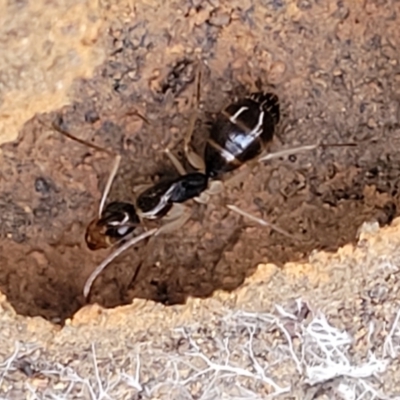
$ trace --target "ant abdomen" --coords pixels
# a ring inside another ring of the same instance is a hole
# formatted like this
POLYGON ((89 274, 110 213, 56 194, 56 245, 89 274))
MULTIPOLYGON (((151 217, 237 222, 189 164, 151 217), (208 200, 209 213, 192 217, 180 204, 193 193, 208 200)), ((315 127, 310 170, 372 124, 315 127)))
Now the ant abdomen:
POLYGON ((279 101, 278 97, 272 93, 266 93, 259 92, 253 93, 249 96, 232 103, 221 112, 217 116, 211 127, 205 150, 206 175, 213 178, 223 173, 231 171, 261 154, 267 144, 272 141, 276 125, 279 123, 280 116, 279 101))

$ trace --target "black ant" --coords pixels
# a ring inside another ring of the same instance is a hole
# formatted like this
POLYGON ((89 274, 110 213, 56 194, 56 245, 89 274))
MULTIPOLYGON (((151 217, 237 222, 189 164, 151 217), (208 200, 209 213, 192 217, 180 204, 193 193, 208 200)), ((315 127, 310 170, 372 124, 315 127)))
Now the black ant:
POLYGON ((119 167, 121 156, 98 146, 80 139, 61 128, 60 124, 53 123, 52 127, 59 132, 80 143, 99 151, 103 151, 115 157, 114 163, 100 201, 97 217, 88 224, 85 235, 85 240, 89 249, 94 250, 120 245, 110 256, 106 258, 103 262, 91 275, 85 285, 84 292, 85 298, 89 294, 90 288, 93 282, 100 273, 111 261, 128 248, 150 236, 173 231, 178 229, 186 223, 190 216, 185 207, 180 204, 201 195, 207 188, 208 180, 206 174, 195 172, 173 179, 163 180, 138 194, 135 204, 115 201, 106 205, 106 201, 114 179, 119 167), (157 229, 146 230, 139 235, 137 235, 139 229, 143 230, 143 224, 144 220, 163 220, 163 225, 157 229))
MULTIPOLYGON (((184 138, 184 148, 186 159, 192 167, 200 172, 187 173, 176 157, 167 148, 166 153, 180 174, 178 178, 160 181, 138 195, 135 204, 123 202, 113 202, 105 206, 106 200, 119 166, 121 156, 78 139, 78 141, 96 149, 115 155, 115 162, 101 199, 97 218, 88 225, 85 237, 88 247, 93 250, 109 247, 116 244, 121 245, 99 265, 87 280, 84 289, 84 296, 88 296, 92 283, 106 266, 121 253, 131 246, 148 237, 176 230, 183 226, 190 217, 190 213, 186 212, 183 203, 191 199, 204 203, 208 201, 210 195, 218 193, 224 188, 220 179, 224 174, 235 170, 244 164, 256 159, 261 162, 275 158, 321 147, 336 146, 351 146, 355 144, 333 144, 325 145, 317 144, 298 147, 262 156, 273 139, 276 128, 280 121, 280 108, 278 96, 274 93, 255 92, 246 97, 239 98, 217 114, 211 124, 203 158, 192 150, 190 145, 197 116, 195 111, 191 117, 187 133, 184 138), (149 230, 138 235, 136 229, 142 227, 143 220, 162 220, 161 227, 149 230)), ((229 209, 262 225, 267 226, 290 238, 299 239, 276 226, 275 226, 244 211, 233 205, 226 205, 229 209)), ((196 98, 199 102, 200 70, 197 75, 196 98)), ((77 140, 74 136, 64 131, 58 126, 53 124, 54 128, 72 139, 77 140)))

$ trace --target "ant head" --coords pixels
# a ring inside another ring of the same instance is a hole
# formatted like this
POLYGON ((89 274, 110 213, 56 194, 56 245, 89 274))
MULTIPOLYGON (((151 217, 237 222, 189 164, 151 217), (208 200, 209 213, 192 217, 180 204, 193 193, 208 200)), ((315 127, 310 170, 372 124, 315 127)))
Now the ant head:
POLYGON ((96 250, 103 248, 107 248, 124 238, 132 232, 140 222, 133 205, 129 203, 117 202, 113 202, 106 206, 102 213, 101 218, 96 218, 88 225, 85 236, 85 240, 89 249, 96 250))
POLYGON ((96 219, 92 220, 88 226, 85 235, 85 240, 87 245, 90 250, 97 250, 110 247, 113 243, 112 241, 113 237, 107 235, 107 226, 100 223, 100 220, 96 218, 96 219))

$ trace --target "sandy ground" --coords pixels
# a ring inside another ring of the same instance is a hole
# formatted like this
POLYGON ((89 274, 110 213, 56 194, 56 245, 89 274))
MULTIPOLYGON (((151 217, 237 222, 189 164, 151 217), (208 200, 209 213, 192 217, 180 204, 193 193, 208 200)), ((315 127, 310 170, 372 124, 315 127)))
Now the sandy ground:
POLYGON ((400 393, 396 371, 399 348, 398 316, 398 227, 399 191, 399 76, 399 1, 336 2, 276 1, 144 2, 72 1, 0 3, 0 44, 3 56, 0 62, 0 289, 6 296, 2 301, 0 394, 5 398, 203 398, 264 398, 273 393, 287 399, 330 399, 393 398, 400 393), (96 209, 111 162, 110 158, 63 137, 51 127, 52 121, 62 119, 64 129, 122 155, 123 161, 110 198, 132 201, 134 188, 173 173, 162 151, 167 146, 182 157, 182 138, 190 118, 195 66, 200 58, 203 71, 195 144, 200 150, 208 119, 235 96, 259 88, 273 88, 282 100, 282 124, 270 151, 302 144, 356 142, 358 147, 323 149, 242 170, 231 185, 207 206, 191 205, 192 217, 183 230, 142 244, 113 262, 95 283, 89 302, 111 309, 88 305, 82 294, 83 283, 108 251, 92 252, 85 247, 83 234, 96 209), (299 242, 247 223, 223 207, 231 202, 303 238, 299 242), (370 221, 359 240, 356 235, 364 221, 370 221), (150 124, 137 117, 136 110, 145 115, 150 124))

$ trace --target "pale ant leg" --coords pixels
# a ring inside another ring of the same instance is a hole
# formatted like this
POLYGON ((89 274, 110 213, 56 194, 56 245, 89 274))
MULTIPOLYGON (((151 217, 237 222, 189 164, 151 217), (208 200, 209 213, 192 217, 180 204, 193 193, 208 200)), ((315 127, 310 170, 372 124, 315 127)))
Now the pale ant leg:
MULTIPOLYGON (((193 198, 198 202, 204 204, 208 203, 210 195, 217 194, 221 193, 223 189, 222 181, 210 181, 207 190, 203 192, 200 196, 193 198)), ((187 173, 180 161, 176 157, 173 153, 172 154, 168 148, 164 150, 165 152, 174 166, 181 176, 183 176, 187 173)))
POLYGON ((190 218, 191 214, 188 208, 182 204, 175 203, 172 208, 169 212, 163 219, 166 223, 161 226, 155 234, 155 236, 161 234, 170 233, 179 229, 185 225, 190 218))
MULTIPOLYGON (((190 145, 195 125, 197 118, 197 110, 199 105, 200 99, 201 65, 200 67, 200 60, 198 63, 195 81, 195 93, 191 96, 190 106, 192 110, 188 125, 186 132, 184 136, 184 148, 185 156, 191 166, 197 170, 205 172, 205 164, 203 158, 199 155, 192 149, 190 145)), ((167 147, 165 150, 165 152, 176 169, 182 177, 187 173, 185 169, 179 160, 171 152, 167 147)))
POLYGON ((196 170, 203 172, 205 171, 205 164, 203 158, 196 153, 191 147, 190 144, 191 138, 193 133, 194 125, 197 119, 197 116, 195 111, 191 117, 191 120, 190 125, 191 129, 187 131, 191 131, 191 132, 186 134, 184 140, 184 146, 185 156, 188 161, 192 167, 193 166, 196 170))
MULTIPOLYGON (((191 166, 198 170, 205 172, 205 163, 202 157, 201 157, 191 149, 190 144, 193 133, 194 127, 197 117, 197 110, 200 99, 201 67, 198 67, 198 71, 196 77, 196 82, 195 84, 196 88, 195 95, 193 95, 191 104, 194 109, 190 118, 188 128, 184 138, 184 146, 185 156, 191 166), (193 102, 193 98, 197 99, 193 102)), ((222 192, 224 187, 222 181, 211 181, 207 190, 199 196, 193 199, 199 203, 206 204, 209 202, 210 196, 218 194, 222 192)), ((165 152, 177 171, 182 176, 186 174, 187 172, 180 161, 177 158, 167 147, 165 152)))
MULTIPOLYGON (((271 159, 298 153, 304 151, 308 151, 313 150, 319 147, 339 147, 356 146, 356 143, 340 143, 338 144, 318 144, 301 146, 283 150, 273 153, 268 154, 259 158, 258 161, 261 162, 271 160, 271 159)), ((296 240, 302 241, 302 239, 296 236, 289 233, 275 225, 244 211, 237 207, 233 205, 227 205, 227 208, 263 226, 267 226, 283 235, 296 240)))
POLYGON ((139 184, 135 185, 133 189, 132 190, 134 198, 135 199, 137 199, 139 195, 154 185, 150 183, 142 183, 144 184, 139 184))
POLYGON ((99 204, 98 216, 101 218, 102 212, 113 182, 118 171, 121 159, 121 155, 115 153, 109 150, 102 147, 86 141, 75 136, 69 132, 63 129, 57 124, 54 121, 52 124, 52 128, 64 135, 70 139, 75 141, 86 146, 94 149, 98 151, 104 152, 115 158, 114 159, 113 165, 111 170, 99 204))
MULTIPOLYGON (((209 181, 208 188, 198 196, 193 199, 200 204, 206 204, 210 201, 210 196, 221 193, 223 190, 223 183, 220 181, 209 181)), ((181 163, 169 149, 167 148, 165 152, 174 166, 181 176, 184 176, 186 173, 186 171, 181 163)))
MULTIPOLYGON (((220 181, 216 181, 209 182, 209 186, 206 191, 199 196, 194 198, 194 199, 200 203, 205 204, 208 202, 209 197, 213 195, 220 194, 223 190, 224 184, 220 181)), ((173 153, 172 154, 168 148, 164 150, 165 152, 174 166, 181 176, 183 176, 187 173, 180 161, 176 157, 173 153)))
MULTIPOLYGON (((247 218, 265 227, 268 227, 277 232, 289 238, 294 239, 298 241, 303 241, 303 239, 295 235, 291 234, 278 226, 267 221, 263 219, 257 217, 245 211, 234 205, 226 205, 227 208, 246 218, 247 218)), ((238 182, 243 180, 246 175, 248 175, 251 170, 251 165, 249 164, 254 164, 254 160, 246 165, 244 170, 240 172, 231 176, 226 182, 224 182, 225 186, 235 186, 238 182)))
MULTIPOLYGON (((190 145, 195 125, 197 118, 197 111, 200 99, 200 87, 201 73, 200 60, 196 71, 195 85, 195 92, 192 96, 190 103, 191 110, 193 110, 189 119, 188 127, 186 132, 184 136, 184 149, 185 157, 192 167, 200 171, 205 172, 205 164, 203 158, 199 155, 192 149, 190 145)), ((187 173, 180 161, 171 152, 167 147, 165 150, 165 152, 174 166, 181 176, 185 175, 187 173)))
POLYGON ((208 187, 204 192, 200 194, 200 196, 194 198, 195 201, 201 204, 206 204, 210 201, 210 197, 222 193, 225 187, 224 182, 217 180, 209 182, 208 187))
POLYGON ((164 151, 174 166, 178 173, 182 176, 183 176, 187 173, 181 162, 178 159, 167 147, 164 151))
MULTIPOLYGON (((183 227, 190 218, 191 214, 190 210, 182 204, 175 203, 172 207, 168 214, 162 218, 162 225, 159 229, 154 229, 147 235, 141 235, 141 240, 149 236, 157 237, 160 234, 171 233, 178 230, 183 227)), ((135 272, 133 279, 132 277, 131 284, 135 281, 139 273, 142 264, 141 263, 135 272)), ((132 241, 135 245, 136 241, 132 241)), ((101 273, 101 270, 97 274, 101 273)), ((113 260, 111 259, 109 262, 113 260)))
POLYGON ((269 227, 279 233, 289 238, 294 239, 298 241, 302 241, 302 238, 299 237, 291 234, 277 226, 253 215, 244 211, 236 206, 234 205, 226 205, 226 207, 232 211, 236 212, 236 213, 253 221, 263 226, 268 227, 269 227))
POLYGON ((202 157, 195 152, 191 147, 191 142, 198 114, 198 109, 200 101, 201 68, 200 60, 197 68, 198 68, 196 75, 195 84, 195 92, 192 98, 191 103, 192 113, 190 117, 188 127, 186 132, 184 136, 184 148, 185 156, 191 166, 200 171, 205 173, 205 163, 202 157))
MULTIPOLYGON (((198 196, 193 199, 200 204, 206 204, 209 202, 210 196, 221 193, 223 190, 223 183, 220 181, 209 181, 208 188, 202 193, 198 196)), ((172 154, 168 148, 164 150, 165 152, 176 169, 181 176, 183 176, 187 173, 180 161, 176 157, 173 153, 172 154)))
POLYGON ((112 169, 109 176, 100 201, 98 214, 100 219, 104 208, 104 206, 108 196, 111 189, 112 184, 118 171, 121 159, 121 155, 116 155, 114 161, 112 169))
POLYGON ((308 151, 316 149, 319 145, 306 145, 304 146, 296 147, 283 150, 272 153, 270 153, 264 156, 260 157, 258 161, 261 162, 267 161, 272 159, 294 154, 299 153, 304 151, 308 151))
POLYGON ((272 159, 294 154, 305 151, 310 151, 318 148, 319 147, 323 148, 328 147, 353 147, 358 145, 355 143, 339 143, 337 144, 319 144, 307 145, 296 147, 291 148, 268 154, 259 158, 258 161, 261 162, 268 161, 272 159))
POLYGON ((85 298, 87 298, 90 292, 93 283, 105 268, 108 265, 117 257, 130 247, 147 238, 157 233, 158 229, 154 227, 154 229, 147 231, 136 237, 132 238, 114 251, 91 273, 89 277, 86 281, 84 287, 83 293, 85 298))

